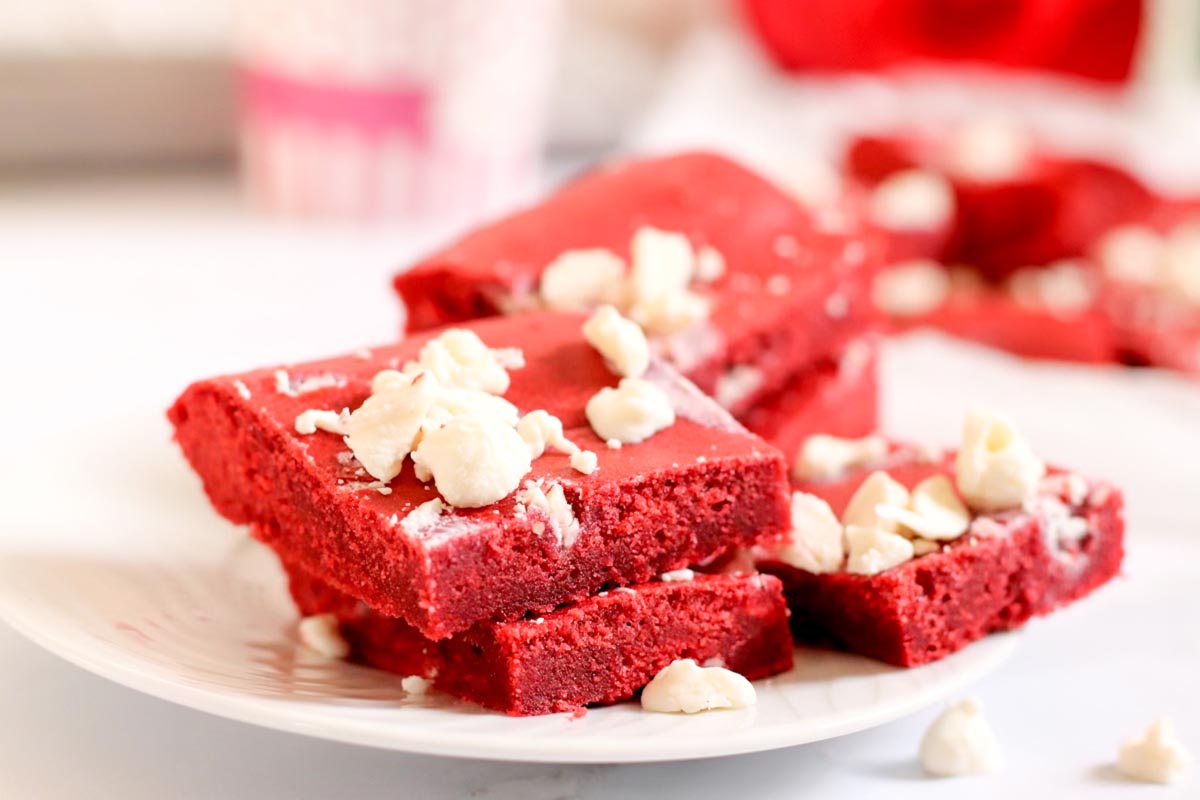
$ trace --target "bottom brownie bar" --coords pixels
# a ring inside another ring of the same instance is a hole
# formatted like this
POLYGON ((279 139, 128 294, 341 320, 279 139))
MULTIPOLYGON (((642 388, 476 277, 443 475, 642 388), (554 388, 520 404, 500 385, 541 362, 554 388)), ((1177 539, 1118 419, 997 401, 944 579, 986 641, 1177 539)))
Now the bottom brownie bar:
MULTIPOLYGON (((990 633, 1017 628, 1033 616, 1046 614, 1086 595, 1118 574, 1123 556, 1123 495, 1107 483, 1052 470, 1017 507, 993 512, 968 512, 963 534, 937 542, 901 529, 909 544, 898 543, 899 536, 882 538, 899 548, 900 556, 864 569, 853 569, 843 550, 825 550, 824 564, 813 557, 815 549, 789 559, 780 555, 787 549, 760 550, 758 568, 783 579, 796 641, 847 650, 900 666, 913 666, 937 660, 990 633)), ((860 464, 831 480, 800 482, 800 491, 822 499, 837 518, 843 520, 857 490, 873 470, 882 471, 908 491, 933 475, 954 476, 953 459, 930 456, 929 451, 893 446, 874 464, 860 464)), ((808 517, 809 529, 820 526, 820 517, 808 517)), ((872 557, 887 558, 881 549, 872 557)))
POLYGON ((435 687, 455 696, 516 716, 561 712, 628 699, 675 659, 714 660, 752 680, 786 671, 792 667, 793 650, 780 580, 761 574, 697 575, 688 579, 655 582, 600 593, 536 618, 502 623, 481 623, 448 639, 433 643, 404 621, 383 616, 299 569, 285 563, 292 597, 303 616, 334 613, 354 659, 398 674, 430 677, 435 687))

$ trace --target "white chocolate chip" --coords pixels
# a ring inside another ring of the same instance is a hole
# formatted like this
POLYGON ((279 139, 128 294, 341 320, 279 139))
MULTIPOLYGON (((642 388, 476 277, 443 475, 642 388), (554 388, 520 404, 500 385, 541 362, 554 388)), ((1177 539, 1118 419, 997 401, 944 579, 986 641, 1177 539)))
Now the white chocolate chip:
POLYGON ((368 473, 379 480, 389 481, 398 474, 434 402, 437 381, 421 378, 371 395, 344 422, 347 445, 368 473))
POLYGON ((856 439, 841 438, 825 434, 817 434, 808 437, 802 445, 792 473, 797 480, 807 481, 835 479, 854 469, 860 468, 882 460, 888 453, 888 444, 882 437, 873 435, 856 439))
POLYGON ((594 473, 598 466, 598 457, 595 452, 588 450, 580 450, 570 455, 570 466, 577 471, 585 475, 590 475, 594 473))
POLYGON ((641 698, 642 707, 646 710, 656 712, 689 714, 717 709, 734 709, 752 706, 756 703, 756 693, 754 687, 744 676, 720 667, 699 667, 693 659, 680 659, 673 662, 658 673, 643 690, 641 698))
POLYGON ((407 696, 414 697, 419 697, 424 696, 432 685, 432 681, 420 675, 410 675, 401 679, 400 684, 402 690, 407 696))
POLYGON ((909 491, 883 471, 875 471, 868 476, 854 493, 843 511, 842 520, 844 525, 878 529, 891 532, 898 531, 898 525, 895 521, 882 517, 878 512, 878 506, 887 506, 904 509, 909 503, 909 491))
POLYGON ((582 326, 583 336, 606 360, 615 373, 624 377, 641 377, 649 366, 650 354, 648 342, 642 330, 637 323, 625 318, 610 304, 597 309, 582 326))
POLYGON ((638 378, 623 378, 616 388, 606 387, 597 392, 588 402, 585 408, 586 417, 599 438, 605 440, 616 440, 625 444, 638 443, 675 423, 675 413, 665 392, 653 383, 638 378))
POLYGON ((345 659, 350 653, 350 647, 341 634, 336 615, 329 613, 303 617, 298 626, 298 633, 302 644, 310 650, 324 657, 334 659, 345 659))
POLYGON ((424 370, 432 373, 441 385, 452 388, 478 390, 501 396, 509 388, 510 378, 507 370, 524 367, 524 359, 521 351, 513 348, 491 349, 472 331, 465 329, 449 329, 425 343, 419 352, 417 361, 404 364, 403 372, 412 376, 424 370))
POLYGON ((1020 434, 1011 420, 1003 415, 993 411, 978 409, 970 412, 965 423, 963 440, 956 459, 956 483, 959 492, 971 508, 981 511, 990 512, 1020 507, 1034 493, 1046 470, 1043 462, 1034 455, 1029 444, 1020 434))
POLYGON ((714 389, 714 398, 723 408, 728 409, 734 408, 761 387, 765 378, 763 371, 755 366, 745 365, 735 365, 718 377, 714 389))
POLYGON ((314 434, 318 429, 328 432, 343 435, 347 433, 346 426, 349 416, 348 412, 344 411, 340 413, 330 410, 310 409, 303 412, 296 417, 294 425, 296 432, 306 435, 314 434))
POLYGON ((667 232, 646 226, 637 230, 631 244, 632 264, 626 288, 628 299, 628 316, 653 335, 668 335, 690 328, 708 317, 711 309, 707 299, 688 289, 694 274, 696 257, 690 242, 684 234, 667 232))
POLYGON ((925 772, 933 776, 948 777, 989 773, 999 770, 1002 765, 1002 758, 998 743, 983 714, 982 704, 974 698, 968 698, 945 709, 931 724, 923 736, 919 749, 920 761, 925 772))
POLYGON ((926 539, 941 541, 956 539, 965 533, 970 526, 971 514, 958 497, 950 480, 945 475, 934 475, 923 480, 913 488, 906 508, 889 505, 881 505, 876 508, 876 513, 880 518, 898 523, 906 533, 926 539))
POLYGON ((439 496, 418 505, 407 514, 400 523, 403 530, 410 534, 419 535, 436 525, 448 508, 444 501, 439 496))
POLYGON ((915 555, 913 543, 908 539, 898 534, 875 527, 864 527, 856 525, 847 525, 845 531, 848 556, 846 568, 849 573, 863 575, 875 575, 911 560, 915 555))
POLYGON ((826 501, 817 496, 801 492, 794 492, 791 501, 791 529, 787 540, 783 544, 765 547, 768 557, 815 574, 835 572, 841 568, 846 556, 846 547, 843 527, 826 501))
POLYGON ((1117 768, 1123 775, 1134 780, 1164 784, 1178 783, 1187 777, 1195 762, 1183 743, 1177 736, 1170 720, 1164 718, 1155 721, 1143 735, 1125 740, 1119 749, 1117 768))
POLYGON ((535 459, 541 456, 548 447, 558 452, 572 454, 579 452, 579 447, 565 437, 561 420, 544 410, 536 410, 523 415, 516 427, 517 433, 529 446, 531 458, 535 459))
POLYGON ((938 174, 926 170, 912 169, 892 174, 880 183, 871 193, 869 211, 872 221, 879 226, 893 230, 927 230, 939 228, 949 223, 955 208, 954 192, 948 181, 938 174))
POLYGON ((898 317, 911 317, 929 313, 943 304, 949 296, 951 285, 948 273, 940 264, 931 260, 918 259, 899 263, 876 275, 872 287, 872 298, 875 306, 887 314, 898 317))
POLYGON ((540 482, 526 481, 524 488, 517 496, 517 500, 531 510, 536 509, 546 517, 560 546, 569 547, 577 541, 580 531, 580 526, 574 514, 574 510, 567 500, 562 485, 555 483, 550 485, 549 489, 545 490, 540 482))
POLYGON ((427 470, 432 477, 438 491, 446 502, 457 508, 476 508, 496 502, 516 490, 531 467, 530 448, 511 426, 494 418, 475 415, 463 415, 451 420, 442 427, 426 433, 412 456, 415 464, 427 470))
POLYGON ((1008 278, 1007 289, 1018 304, 1035 309, 1044 309, 1056 314, 1065 315, 1077 314, 1091 307, 1096 299, 1096 287, 1090 272, 1076 261, 1062 260, 1043 267, 1033 267, 1017 270, 1008 278))
POLYGON ((1161 270, 1164 241, 1153 229, 1142 225, 1128 225, 1112 229, 1101 237, 1094 248, 1095 257, 1106 276, 1116 281, 1145 286, 1158 284, 1162 277, 1161 270))
POLYGON ((614 303, 619 301, 625 273, 625 262, 616 254, 604 248, 568 250, 561 254, 545 268, 540 279, 539 292, 543 305, 553 310, 577 310, 591 308, 604 303, 614 303))
POLYGON ((960 130, 950 143, 950 168, 958 175, 975 181, 988 182, 1001 181, 1014 177, 1020 173, 1030 158, 1031 144, 1029 137, 1020 129, 1003 120, 984 119, 974 121, 960 130))
POLYGON ((693 580, 695 576, 695 571, 686 568, 665 572, 660 575, 661 582, 680 582, 693 580))

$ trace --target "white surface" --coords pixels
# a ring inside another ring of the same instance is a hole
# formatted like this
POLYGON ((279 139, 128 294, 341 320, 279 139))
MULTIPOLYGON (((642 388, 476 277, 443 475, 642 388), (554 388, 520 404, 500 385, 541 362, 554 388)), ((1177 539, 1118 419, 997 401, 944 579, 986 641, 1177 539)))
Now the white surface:
MULTIPOLYGON (((410 796, 443 797, 727 797, 752 787, 758 797, 798 797, 810 793, 897 797, 1003 797, 1085 791, 1092 797, 1144 796, 1148 790, 1122 782, 1111 766, 1121 738, 1163 713, 1172 715, 1193 751, 1200 731, 1200 655, 1196 471, 1200 442, 1200 388, 1158 374, 1019 363, 999 355, 918 337, 890 345, 884 363, 889 429, 953 442, 964 410, 980 400, 1007 409, 1045 457, 1115 479, 1129 490, 1130 548, 1125 577, 1080 605, 1028 627, 1018 652, 1001 671, 977 686, 1005 752, 1006 771, 987 778, 933 783, 921 777, 914 758, 921 732, 934 709, 863 734, 773 753, 655 766, 561 768, 451 761, 335 745, 229 722, 153 700, 78 671, 6 632, 0 632, 0 658, 7 679, 0 693, 0 796, 243 797, 410 796)), ((226 182, 179 180, 120 185, 31 189, 0 196, 0 248, 6 267, 0 310, 8 377, 0 407, 7 437, 0 458, 4 491, 0 536, 52 549, 82 530, 113 530, 132 523, 126 507, 88 504, 94 493, 144 487, 147 520, 199 502, 195 482, 170 455, 165 422, 158 422, 160 456, 150 456, 142 433, 190 378, 219 371, 342 350, 389 338, 397 317, 385 280, 393 264, 436 240, 438 232, 303 230, 259 225, 236 214, 226 182), (57 488, 52 509, 40 504, 49 484, 57 488)), ((119 538, 89 542, 92 557, 121 558, 119 538)), ((161 552, 169 553, 186 529, 162 529, 161 552)), ((118 598, 133 586, 116 574, 107 590, 118 598)), ((1194 797, 1195 783, 1162 796, 1194 797)), ((184 526, 213 526, 212 518, 182 522, 184 526)))

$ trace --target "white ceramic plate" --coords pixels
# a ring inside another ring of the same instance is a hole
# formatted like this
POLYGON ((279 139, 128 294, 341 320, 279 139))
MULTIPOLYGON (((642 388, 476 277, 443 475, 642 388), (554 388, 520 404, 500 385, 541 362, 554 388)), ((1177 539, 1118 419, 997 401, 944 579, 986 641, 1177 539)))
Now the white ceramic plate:
MULTIPOLYGON (((418 701, 406 699, 394 675, 316 657, 299 645, 282 575, 270 553, 209 510, 198 485, 168 441, 165 426, 137 424, 100 442, 88 477, 61 488, 69 493, 68 524, 39 530, 40 522, 29 519, 0 561, 0 613, 16 630, 77 665, 138 690, 208 712, 292 732, 411 752, 537 762, 637 762, 697 758, 778 748, 832 737, 884 723, 957 693, 1000 663, 1016 645, 1013 636, 993 637, 939 663, 910 671, 892 668, 861 658, 816 651, 799 652, 795 671, 759 683, 757 708, 687 717, 647 713, 632 703, 591 710, 581 719, 562 714, 539 718, 512 719, 435 693, 418 701)), ((45 502, 52 503, 56 487, 49 486, 45 502)))

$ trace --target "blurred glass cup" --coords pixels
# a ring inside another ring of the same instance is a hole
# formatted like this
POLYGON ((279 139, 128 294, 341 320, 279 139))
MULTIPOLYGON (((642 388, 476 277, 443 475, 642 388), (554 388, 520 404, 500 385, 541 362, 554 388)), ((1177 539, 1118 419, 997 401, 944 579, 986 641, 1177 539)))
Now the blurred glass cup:
POLYGON ((555 0, 241 0, 237 45, 241 85, 240 143, 243 183, 254 204, 269 212, 308 218, 389 219, 436 216, 467 220, 495 213, 526 196, 537 179, 560 26, 560 4, 555 0))

